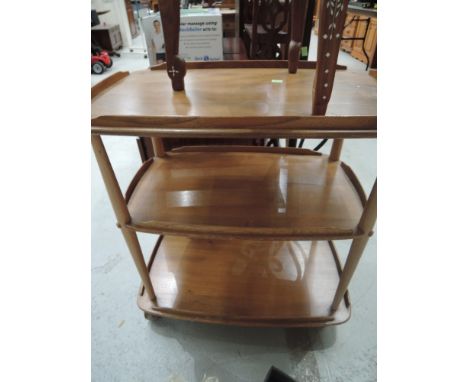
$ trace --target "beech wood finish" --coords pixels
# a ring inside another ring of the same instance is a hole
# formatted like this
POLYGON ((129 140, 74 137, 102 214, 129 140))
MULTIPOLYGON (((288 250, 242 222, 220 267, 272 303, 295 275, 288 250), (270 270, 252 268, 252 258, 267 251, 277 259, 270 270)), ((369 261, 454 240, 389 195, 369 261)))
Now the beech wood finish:
MULTIPOLYGON (((185 92, 173 92, 169 81, 162 71, 143 70, 135 72, 112 85, 93 98, 92 118, 103 116, 124 116, 128 118, 143 118, 153 116, 162 118, 166 116, 217 117, 249 117, 288 116, 297 118, 310 117, 312 98, 310 87, 304 85, 314 82, 315 70, 299 70, 295 75, 282 68, 274 68, 258 69, 196 69, 188 71, 185 79, 186 87, 185 92)), ((357 91, 352 72, 339 72, 336 86, 339 90, 334 98, 330 110, 331 114, 370 115, 375 114, 375 105, 368 100, 374 97, 363 91, 357 91)))
POLYGON ((92 99, 103 91, 108 88, 122 79, 126 77, 130 74, 128 71, 124 71, 126 72, 118 72, 113 74, 107 78, 93 86, 91 90, 91 99, 92 99))
POLYGON ((212 240, 192 239, 184 237, 165 236, 158 241, 149 263, 150 276, 154 285, 158 285, 156 305, 149 300, 145 288, 141 290, 138 299, 138 306, 148 314, 174 318, 181 318, 205 322, 253 326, 320 326, 335 325, 347 321, 350 316, 350 305, 346 296, 332 315, 329 310, 339 279, 341 268, 333 244, 325 241, 313 242, 300 242, 224 240, 212 240))
POLYGON ((127 245, 132 255, 134 261, 143 283, 147 291, 149 299, 154 302, 156 298, 153 287, 150 280, 144 259, 136 234, 130 230, 126 228, 126 224, 130 222, 130 216, 127 209, 111 164, 100 136, 92 135, 91 139, 94 152, 112 205, 117 218, 118 224, 121 230, 127 245))
POLYGON ((136 184, 127 201, 131 220, 126 227, 142 232, 193 235, 212 237, 275 239, 326 239, 349 238, 361 235, 357 228, 363 209, 360 195, 338 162, 329 162, 327 156, 283 154, 260 152, 233 152, 226 148, 224 152, 204 151, 196 152, 185 150, 181 153, 169 152, 165 158, 156 160, 151 165, 143 164, 147 171, 138 173, 139 179, 131 182, 136 184))
POLYGON ((138 117, 116 116, 102 116, 92 120, 92 134, 161 137, 181 137, 190 138, 199 137, 216 138, 229 137, 236 138, 275 137, 279 138, 286 137, 305 137, 314 138, 331 137, 354 138, 375 138, 377 133, 376 126, 376 117, 367 116, 359 117, 262 117, 170 117, 138 117))
MULTIPOLYGON (((311 116, 310 105, 312 101, 314 115, 324 115, 328 106, 334 81, 339 43, 320 34, 317 69, 288 74, 285 68, 253 69, 218 68, 207 71, 195 69, 188 72, 185 92, 173 92, 166 77, 156 70, 115 76, 92 90, 92 145, 118 222, 144 285, 137 303, 147 314, 200 321, 253 326, 325 326, 344 322, 349 318, 350 308, 346 290, 375 223, 377 206, 376 183, 368 200, 354 172, 339 160, 342 141, 336 141, 330 157, 303 150, 253 148, 184 148, 163 154, 159 152, 157 137, 219 137, 223 138, 288 137, 363 138, 376 136, 376 117, 341 117, 311 116), (147 160, 132 180, 124 200, 101 139, 101 134, 145 136, 155 138, 154 145, 161 158, 147 160), (145 265, 135 231, 173 233, 159 240, 149 264, 145 265), (333 238, 354 238, 343 272, 332 242, 323 242, 333 238), (322 240, 308 243, 305 253, 294 240, 304 238, 322 240), (314 83, 313 99, 306 85, 314 83)), ((340 30, 346 10, 347 0, 322 1, 320 25, 322 32, 340 30)), ((341 115, 348 110, 358 114, 371 114, 376 110, 361 96, 363 102, 345 103, 336 96, 327 111, 333 115, 335 104, 341 115)), ((335 89, 342 85, 346 95, 356 94, 351 72, 341 82, 338 74, 335 89)), ((178 26, 170 42, 168 68, 177 62, 178 26)), ((168 0, 162 0, 166 23, 178 15, 168 0)), ((180 90, 186 66, 170 77, 174 90, 180 90)))
POLYGON ((337 310, 347 290, 347 288, 364 250, 377 217, 377 181, 376 181, 369 197, 369 203, 366 204, 364 212, 359 223, 359 228, 364 234, 362 237, 356 238, 353 241, 341 276, 340 281, 335 294, 331 308, 332 313, 337 310))

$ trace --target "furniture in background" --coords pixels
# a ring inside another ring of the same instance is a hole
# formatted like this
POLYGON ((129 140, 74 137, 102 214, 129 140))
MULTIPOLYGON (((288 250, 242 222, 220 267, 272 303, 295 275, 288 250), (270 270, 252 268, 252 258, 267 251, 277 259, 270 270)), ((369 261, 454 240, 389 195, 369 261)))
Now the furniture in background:
MULTIPOLYGON (((377 10, 373 8, 366 8, 358 5, 350 4, 348 7, 345 23, 342 34, 341 49, 360 61, 366 64, 366 70, 370 68, 373 69, 369 73, 375 74, 377 67, 377 10)), ((318 34, 318 24, 320 20, 316 17, 318 22, 315 23, 315 33, 318 34)), ((326 0, 317 0, 318 3, 326 0)))
POLYGON ((92 40, 95 44, 108 51, 113 52, 119 49, 123 46, 122 38, 120 30, 119 25, 105 25, 101 24, 95 26, 91 28, 91 34, 92 40))
POLYGON ((240 37, 224 37, 223 40, 223 50, 224 60, 232 61, 233 60, 247 60, 248 56, 243 41, 240 37))
MULTIPOLYGON (((301 0, 292 0, 291 40, 288 60, 252 61, 184 62, 178 55, 179 1, 159 0, 166 45, 166 63, 140 72, 119 72, 92 88, 92 146, 120 228, 142 281, 137 301, 147 318, 167 317, 204 322, 254 326, 319 327, 344 323, 350 318, 350 302, 347 289, 373 228, 376 218, 377 186, 375 182, 368 198, 352 169, 339 159, 344 139, 377 138, 376 116, 363 116, 357 101, 355 111, 358 116, 325 116, 335 82, 335 73, 340 41, 336 35, 344 25, 347 0, 336 0, 330 10, 322 5, 320 34, 332 33, 333 38, 319 39, 317 64, 299 61, 299 49, 305 2, 301 0), (124 196, 120 189, 101 137, 103 135, 142 136, 151 137, 156 155, 146 161, 136 173, 124 196), (164 150, 164 139, 171 138, 265 139, 272 138, 334 138, 330 155, 297 148, 226 146, 182 147, 168 151, 164 150), (148 263, 144 258, 136 232, 160 234, 148 263), (343 268, 333 240, 353 240, 343 268)), ((335 87, 352 86, 352 72, 335 87)), ((359 95, 347 102, 355 102, 359 95)))
POLYGON ((375 10, 362 8, 355 6, 350 6, 348 9, 341 45, 342 50, 346 51, 359 60, 366 63, 366 70, 368 69, 371 63, 371 58, 376 50, 377 44, 377 11, 375 10))
MULTIPOLYGON (((131 34, 132 39, 138 36, 139 32, 136 21, 135 21, 133 5, 131 3, 135 3, 130 0, 125 0, 125 5, 127 17, 131 34)), ((140 3, 140 1, 137 2, 140 3)))
POLYGON ((148 0, 148 4, 149 8, 153 10, 155 12, 157 12, 159 9, 158 0, 148 0))
MULTIPOLYGON (((287 48, 290 40, 290 0, 240 0, 240 33, 243 38, 251 59, 287 59, 288 52, 287 48)), ((304 22, 305 26, 303 35, 302 46, 306 48, 301 54, 301 59, 307 60, 308 50, 310 43, 311 32, 314 24, 313 18, 313 14, 315 7, 315 0, 306 0, 305 11, 301 16, 305 18, 304 22)))
POLYGON ((237 13, 235 8, 224 8, 224 7, 220 9, 222 15, 223 27, 223 37, 227 38, 231 38, 238 37, 239 35, 236 31, 236 17, 237 13))
POLYGON ((290 0, 243 0, 243 18, 241 24, 241 31, 250 59, 287 59, 288 52, 287 50, 290 39, 290 0))

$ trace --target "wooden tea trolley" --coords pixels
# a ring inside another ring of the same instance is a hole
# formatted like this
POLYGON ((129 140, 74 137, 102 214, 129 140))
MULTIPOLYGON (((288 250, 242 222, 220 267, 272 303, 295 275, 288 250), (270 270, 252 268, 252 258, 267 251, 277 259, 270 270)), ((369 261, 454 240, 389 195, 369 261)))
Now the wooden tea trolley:
MULTIPOLYGON (((343 323, 350 318, 350 305, 347 288, 376 220, 376 182, 368 199, 352 169, 339 160, 344 138, 377 138, 376 116, 324 116, 333 88, 341 32, 346 14, 347 0, 323 1, 320 16, 320 37, 317 63, 298 61, 306 1, 294 0, 292 5, 293 25, 288 61, 197 62, 185 63, 178 55, 179 6, 177 1, 159 0, 166 43, 167 64, 134 73, 118 73, 92 88, 92 144, 118 223, 142 280, 138 304, 147 316, 161 316, 205 322, 255 326, 323 326, 343 323), (157 155, 144 163, 135 175, 125 194, 121 192, 101 138, 102 134, 151 137, 157 155), (334 138, 330 156, 304 149, 248 146, 185 146, 164 153, 162 139, 176 138, 334 138), (136 232, 160 234, 148 264, 144 259, 136 232), (332 240, 352 239, 352 246, 342 269, 332 240)), ((360 106, 358 102, 353 105, 359 113, 360 106)), ((346 87, 346 81, 335 85, 346 87)))

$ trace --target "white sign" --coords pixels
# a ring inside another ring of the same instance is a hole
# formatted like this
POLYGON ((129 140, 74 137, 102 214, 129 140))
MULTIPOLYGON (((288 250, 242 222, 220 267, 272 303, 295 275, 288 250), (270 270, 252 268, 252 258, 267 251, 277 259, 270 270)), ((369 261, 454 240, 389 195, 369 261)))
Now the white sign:
MULTIPOLYGON (((187 61, 217 61, 223 59, 222 42, 222 17, 219 8, 198 8, 194 9, 181 9, 179 44, 179 55, 187 61)), ((160 12, 142 18, 142 24, 145 35, 146 42, 149 61, 151 66, 165 59, 165 50, 163 33, 160 12)))

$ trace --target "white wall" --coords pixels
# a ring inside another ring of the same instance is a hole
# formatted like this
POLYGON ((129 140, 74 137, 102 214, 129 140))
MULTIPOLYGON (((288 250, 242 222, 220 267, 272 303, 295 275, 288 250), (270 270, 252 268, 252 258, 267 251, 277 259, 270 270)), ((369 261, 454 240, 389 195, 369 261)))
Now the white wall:
POLYGON ((95 9, 99 12, 101 11, 110 10, 110 12, 104 15, 99 16, 101 24, 105 23, 109 25, 113 25, 118 24, 120 28, 121 33, 124 47, 131 47, 132 39, 125 6, 124 0, 91 0, 91 9, 95 9))

